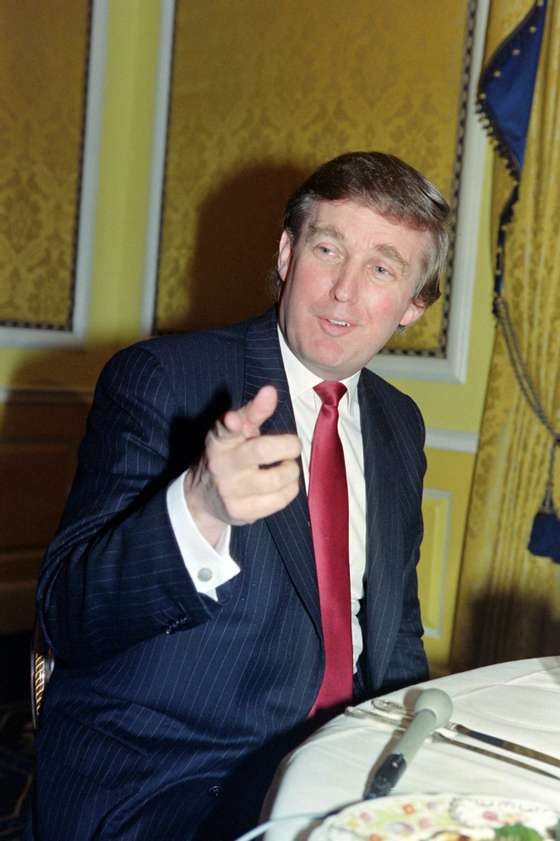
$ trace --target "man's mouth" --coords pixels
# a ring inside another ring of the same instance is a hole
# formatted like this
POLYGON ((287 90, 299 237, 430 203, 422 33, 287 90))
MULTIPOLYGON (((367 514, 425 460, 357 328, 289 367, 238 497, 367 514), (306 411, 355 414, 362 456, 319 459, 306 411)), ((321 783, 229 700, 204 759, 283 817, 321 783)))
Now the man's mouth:
POLYGON ((335 326, 350 326, 349 322, 343 320, 335 319, 326 319, 329 323, 335 326))
POLYGON ((354 329, 354 324, 344 319, 325 316, 320 316, 319 319, 323 332, 327 335, 336 338, 345 336, 354 329))

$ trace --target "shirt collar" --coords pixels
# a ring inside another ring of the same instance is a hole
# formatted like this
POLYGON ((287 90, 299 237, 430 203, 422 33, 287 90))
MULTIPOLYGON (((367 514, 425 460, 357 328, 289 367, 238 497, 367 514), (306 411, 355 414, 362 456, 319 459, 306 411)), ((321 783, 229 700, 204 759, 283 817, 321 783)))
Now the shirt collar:
MULTIPOLYGON (((278 325, 278 336, 282 358, 292 400, 311 389, 323 380, 309 370, 295 355, 289 347, 278 325)), ((358 371, 349 377, 340 380, 347 388, 348 405, 350 409, 357 398, 357 385, 362 371, 358 371)))

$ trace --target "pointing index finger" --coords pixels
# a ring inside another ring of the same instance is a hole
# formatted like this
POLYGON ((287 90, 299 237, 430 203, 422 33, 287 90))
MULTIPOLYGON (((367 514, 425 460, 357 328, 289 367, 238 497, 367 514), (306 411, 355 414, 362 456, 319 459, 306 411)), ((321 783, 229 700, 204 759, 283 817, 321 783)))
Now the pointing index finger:
POLYGON ((224 423, 229 431, 243 434, 247 439, 259 435, 261 425, 274 413, 278 402, 277 390, 271 385, 266 385, 259 390, 253 399, 236 411, 227 412, 224 418, 224 423))

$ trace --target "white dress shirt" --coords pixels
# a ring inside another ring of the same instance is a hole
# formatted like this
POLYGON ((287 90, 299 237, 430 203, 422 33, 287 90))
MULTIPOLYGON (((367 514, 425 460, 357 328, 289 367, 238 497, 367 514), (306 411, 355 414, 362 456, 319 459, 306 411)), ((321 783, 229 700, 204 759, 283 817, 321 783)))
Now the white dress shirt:
MULTIPOLYGON (((359 603, 364 591, 366 513, 363 450, 357 389, 360 371, 342 381, 348 392, 340 399, 338 429, 344 453, 348 487, 349 515, 349 546, 352 632, 354 667, 363 647, 361 628, 357 618, 359 603)), ((240 572, 240 567, 229 555, 231 528, 227 529, 218 546, 212 547, 199 532, 188 509, 183 490, 184 473, 170 484, 167 493, 167 506, 172 527, 184 562, 197 590, 217 600, 217 588, 240 572)), ((281 351, 295 417, 297 431, 302 447, 302 462, 305 485, 308 489, 311 445, 315 425, 321 406, 321 400, 313 388, 322 380, 307 369, 289 349, 280 330, 278 330, 281 351)))

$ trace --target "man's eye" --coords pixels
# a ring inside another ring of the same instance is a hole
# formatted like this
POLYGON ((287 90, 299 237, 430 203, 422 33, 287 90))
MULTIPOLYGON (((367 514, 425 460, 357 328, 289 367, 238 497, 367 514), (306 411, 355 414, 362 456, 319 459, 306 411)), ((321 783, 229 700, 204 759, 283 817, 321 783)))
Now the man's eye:
POLYGON ((376 265, 374 268, 374 273, 376 276, 387 277, 391 277, 392 273, 386 266, 382 265, 376 265))
POLYGON ((320 244, 315 246, 315 250, 319 255, 324 256, 335 256, 335 251, 331 246, 325 245, 320 244))

